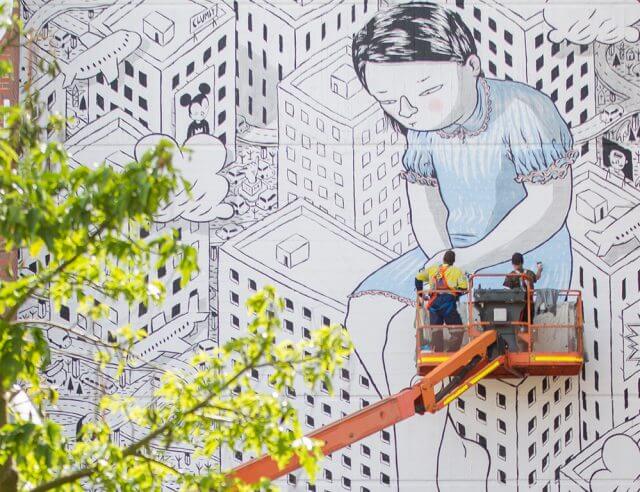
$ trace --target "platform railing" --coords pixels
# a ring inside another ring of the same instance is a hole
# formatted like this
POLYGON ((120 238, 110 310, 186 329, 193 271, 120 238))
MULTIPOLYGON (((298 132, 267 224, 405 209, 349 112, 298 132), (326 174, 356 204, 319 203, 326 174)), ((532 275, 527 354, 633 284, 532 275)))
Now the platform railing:
MULTIPOLYGON (((462 346, 482 334, 487 327, 496 325, 496 322, 481 321, 479 313, 474 304, 475 285, 479 279, 494 278, 504 279, 509 276, 517 276, 525 279, 525 275, 515 274, 497 274, 483 273, 470 276, 468 290, 440 290, 418 291, 416 301, 416 358, 420 361, 420 355, 426 352, 445 354, 455 352, 462 346), (429 295, 456 294, 458 298, 458 311, 462 316, 463 325, 430 325, 428 310, 429 295)), ((513 327, 518 346, 511 349, 520 353, 534 354, 539 353, 582 353, 583 347, 582 329, 583 317, 581 292, 577 290, 555 290, 557 297, 555 305, 556 315, 553 314, 553 306, 545 306, 545 312, 538 313, 534 312, 533 320, 530 319, 533 308, 542 306, 538 301, 544 289, 532 289, 526 281, 527 289, 522 290, 524 297, 524 321, 510 321, 505 324, 513 327), (566 322, 561 322, 564 314, 566 322)))

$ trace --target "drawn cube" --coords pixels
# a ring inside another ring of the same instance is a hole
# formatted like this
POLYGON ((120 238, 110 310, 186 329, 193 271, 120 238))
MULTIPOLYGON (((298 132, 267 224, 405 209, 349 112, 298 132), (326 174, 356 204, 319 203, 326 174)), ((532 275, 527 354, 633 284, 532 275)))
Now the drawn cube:
POLYGON ((362 83, 361 85, 354 70, 349 64, 343 64, 335 70, 331 75, 330 80, 332 92, 346 99, 349 99, 362 90, 362 83))
POLYGON ((286 267, 291 268, 304 262, 309 259, 310 245, 308 239, 298 234, 294 234, 278 244, 276 247, 276 260, 286 267))
POLYGON ((155 11, 147 15, 143 20, 143 32, 147 37, 160 45, 165 46, 172 40, 175 34, 175 25, 173 21, 156 11, 155 11))
POLYGON ((609 213, 608 204, 605 198, 604 198, 592 190, 584 190, 576 196, 576 210, 579 215, 588 220, 594 223, 596 223, 605 218, 609 213))

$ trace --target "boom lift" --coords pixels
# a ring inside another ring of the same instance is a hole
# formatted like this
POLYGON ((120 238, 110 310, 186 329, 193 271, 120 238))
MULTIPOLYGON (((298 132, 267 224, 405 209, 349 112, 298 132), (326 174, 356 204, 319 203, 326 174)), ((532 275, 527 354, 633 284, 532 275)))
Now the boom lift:
MULTIPOLYGON (((428 324, 427 302, 422 292, 418 292, 416 307, 416 364, 421 380, 412 386, 311 433, 307 437, 324 442, 322 453, 327 455, 418 414, 435 413, 453 401, 483 378, 522 377, 529 375, 577 375, 583 363, 582 346, 582 305, 580 291, 533 291, 475 288, 475 280, 505 276, 485 274, 471 276, 468 291, 459 292, 467 298, 466 322, 460 326, 433 326, 428 324), (445 331, 449 336, 457 330, 463 330, 467 343, 453 352, 438 346, 439 352, 431 351, 431 342, 446 343, 445 331), (539 315, 541 323, 531 323, 532 302, 539 306, 543 298, 554 305, 546 306, 553 316, 539 315), (439 331, 443 334, 436 338, 432 336, 439 331)), ((243 464, 231 472, 232 476, 248 483, 256 483, 262 478, 276 479, 299 468, 299 462, 294 457, 282 470, 270 456, 266 455, 243 464)))

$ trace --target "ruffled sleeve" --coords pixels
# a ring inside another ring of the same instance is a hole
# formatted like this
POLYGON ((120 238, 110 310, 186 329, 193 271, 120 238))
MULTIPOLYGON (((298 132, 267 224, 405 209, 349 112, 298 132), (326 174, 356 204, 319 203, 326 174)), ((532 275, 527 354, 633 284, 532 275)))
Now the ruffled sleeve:
POLYGON ((534 90, 530 89, 509 106, 510 122, 507 129, 509 158, 513 161, 516 172, 516 181, 522 183, 532 183, 543 184, 553 179, 562 178, 566 176, 578 153, 572 150, 573 140, 567 125, 550 99, 534 90))
POLYGON ((438 186, 437 177, 435 171, 432 154, 427 133, 409 130, 407 134, 407 147, 403 159, 404 172, 401 172, 401 177, 410 183, 416 183, 427 186, 438 186))

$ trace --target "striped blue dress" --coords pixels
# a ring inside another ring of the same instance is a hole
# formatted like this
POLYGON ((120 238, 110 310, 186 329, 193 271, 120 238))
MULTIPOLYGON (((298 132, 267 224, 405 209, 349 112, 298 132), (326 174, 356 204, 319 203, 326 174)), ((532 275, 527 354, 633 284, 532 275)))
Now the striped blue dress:
MULTIPOLYGON (((409 131, 407 137, 408 144, 403 161, 405 171, 401 174, 407 181, 428 186, 438 186, 449 213, 447 227, 453 248, 470 246, 485 238, 526 196, 525 182, 542 183, 565 175, 576 157, 569 128, 550 99, 545 95, 522 83, 480 78, 477 85, 478 103, 472 116, 462 125, 456 124, 439 131, 409 131)), ((351 296, 382 295, 395 298, 407 304, 414 304, 415 292, 413 278, 428 260, 421 248, 416 247, 374 272, 361 283, 351 296)), ((541 238, 541 243, 533 250, 525 253, 529 264, 541 260, 544 264, 544 273, 536 288, 569 288, 572 264, 570 239, 566 225, 551 237, 541 238)), ((486 267, 483 271, 507 273, 511 270, 510 261, 486 267)), ((420 210, 412 210, 413 221, 420 220, 420 210)), ((483 286, 488 287, 495 283, 484 280, 483 286)), ((536 231, 531 229, 530 233, 535 237, 536 231)), ((565 209, 557 212, 565 215, 565 209)))

